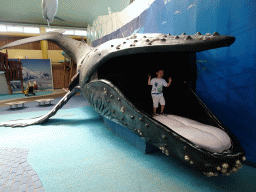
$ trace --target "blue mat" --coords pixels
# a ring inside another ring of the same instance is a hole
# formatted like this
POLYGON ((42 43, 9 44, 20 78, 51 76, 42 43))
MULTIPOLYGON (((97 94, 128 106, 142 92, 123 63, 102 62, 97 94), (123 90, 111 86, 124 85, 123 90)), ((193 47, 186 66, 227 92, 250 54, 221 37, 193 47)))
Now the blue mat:
MULTIPOLYGON (((0 141, 1 139, 0 147, 17 147, 29 149, 27 161, 36 172, 41 180, 45 191, 57 192, 62 191, 109 191, 113 192, 118 191, 150 191, 154 192, 159 191, 201 191, 210 192, 233 191, 256 191, 256 169, 245 165, 239 172, 228 177, 223 176, 208 178, 186 167, 179 162, 160 153, 145 154, 135 147, 132 146, 108 130, 97 113, 89 106, 77 108, 62 109, 46 123, 42 125, 36 125, 23 128, 11 128, 1 127, 0 141)), ((32 112, 13 114, 12 116, 8 114, 0 115, 0 122, 15 119, 23 119, 36 117, 45 114, 45 110, 44 111, 32 112)))
MULTIPOLYGON (((8 94, 0 95, 0 100, 5 100, 19 98, 25 98, 29 97, 24 95, 26 94, 18 93, 14 93, 11 95, 8 94)), ((39 96, 44 95, 52 94, 52 91, 36 91, 35 94, 35 96, 39 96)), ((33 95, 28 96, 31 97, 33 97, 33 95)))

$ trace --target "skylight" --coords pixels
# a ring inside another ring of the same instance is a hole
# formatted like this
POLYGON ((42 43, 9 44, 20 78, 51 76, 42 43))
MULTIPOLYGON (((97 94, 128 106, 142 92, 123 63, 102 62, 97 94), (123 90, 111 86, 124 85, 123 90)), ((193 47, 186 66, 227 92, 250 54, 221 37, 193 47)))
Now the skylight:
POLYGON ((62 34, 67 35, 74 35, 74 30, 67 30, 62 34))
POLYGON ((35 33, 39 34, 40 32, 40 31, 39 27, 24 27, 24 33, 35 33))
POLYGON ((7 26, 7 32, 23 32, 23 27, 15 26, 7 26))
POLYGON ((0 32, 6 32, 7 31, 6 26, 2 25, 0 25, 0 32))
POLYGON ((58 30, 60 29, 54 28, 46 28, 46 32, 50 32, 53 31, 58 30))
MULTIPOLYGON (((23 26, 7 25, 2 25, 4 24, 0 25, 0 32, 12 32, 27 33, 31 33, 40 34, 40 28, 38 27, 23 26)), ((59 30, 65 30, 63 34, 66 35, 84 36, 87 36, 87 31, 85 30, 80 30, 64 28, 50 28, 46 27, 45 31, 48 32, 59 30)))
POLYGON ((80 36, 87 36, 87 31, 83 30, 75 30, 75 35, 80 36))

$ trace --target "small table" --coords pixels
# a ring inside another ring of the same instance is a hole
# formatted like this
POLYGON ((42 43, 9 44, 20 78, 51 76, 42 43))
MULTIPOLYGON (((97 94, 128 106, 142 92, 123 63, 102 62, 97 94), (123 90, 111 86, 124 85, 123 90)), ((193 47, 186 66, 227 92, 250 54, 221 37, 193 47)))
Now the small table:
POLYGON ((10 109, 14 108, 18 108, 18 105, 21 104, 21 108, 25 107, 24 106, 24 103, 27 103, 27 101, 18 101, 14 102, 6 103, 7 104, 10 106, 10 109))
POLYGON ((37 101, 39 105, 46 105, 46 102, 49 102, 48 105, 52 104, 51 103, 51 101, 55 100, 53 99, 41 99, 39 100, 35 100, 37 101))

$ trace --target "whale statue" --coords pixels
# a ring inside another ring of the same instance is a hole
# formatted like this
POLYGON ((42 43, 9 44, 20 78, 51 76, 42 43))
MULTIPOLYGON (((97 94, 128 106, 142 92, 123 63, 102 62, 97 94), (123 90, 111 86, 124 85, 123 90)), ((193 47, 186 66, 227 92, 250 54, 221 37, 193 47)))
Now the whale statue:
MULTIPOLYGON (((246 160, 245 153, 238 140, 229 129, 224 126, 198 97, 192 89, 188 87, 188 91, 191 96, 198 104, 193 114, 200 108, 203 112, 202 119, 209 119, 209 125, 188 118, 172 115, 153 117, 144 111, 134 99, 125 93, 133 94, 134 86, 127 83, 135 79, 135 70, 131 70, 129 78, 128 82, 123 81, 112 82, 107 70, 116 70, 118 78, 122 78, 117 72, 130 70, 129 66, 149 67, 151 58, 158 59, 157 62, 167 62, 161 57, 165 55, 170 60, 173 55, 184 53, 193 53, 232 45, 236 38, 232 36, 221 35, 216 32, 203 35, 199 32, 194 35, 187 35, 184 33, 180 35, 175 35, 155 33, 138 34, 134 34, 129 37, 114 39, 95 47, 90 46, 83 41, 76 40, 55 31, 42 34, 40 36, 23 39, 10 43, 0 48, 0 50, 10 47, 41 40, 48 40, 60 46, 77 64, 77 74, 73 77, 69 87, 69 91, 54 107, 51 111, 42 116, 31 119, 9 121, 0 123, 1 126, 20 127, 43 123, 56 114, 59 109, 68 102, 70 98, 79 92, 86 98, 94 109, 101 115, 109 119, 122 125, 138 135, 146 141, 159 148, 162 152, 168 156, 178 159, 186 165, 200 171, 209 177, 216 176, 221 174, 228 175, 239 170, 242 166, 242 162, 246 160), (98 79, 93 78, 98 70, 98 79), (115 63, 115 69, 112 69, 112 63, 115 63), (136 63, 139 55, 139 63, 136 63)), ((136 90, 135 95, 140 96, 139 90, 136 90)))
POLYGON ((57 12, 58 6, 58 0, 42 0, 42 5, 41 3, 42 9, 42 11, 44 19, 47 21, 49 27, 51 22, 52 23, 54 19, 59 19, 57 20, 66 21, 62 19, 56 16, 55 16, 57 12))

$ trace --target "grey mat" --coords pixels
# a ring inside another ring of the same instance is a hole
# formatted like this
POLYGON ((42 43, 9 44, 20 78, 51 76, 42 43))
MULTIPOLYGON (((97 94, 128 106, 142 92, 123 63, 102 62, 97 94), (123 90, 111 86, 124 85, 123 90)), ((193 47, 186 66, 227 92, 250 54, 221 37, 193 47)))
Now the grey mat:
POLYGON ((30 191, 32 192, 37 191, 35 192, 40 192, 44 191, 43 186, 37 174, 29 164, 27 161, 28 149, 20 148, 0 148, 0 191, 3 192, 10 192, 8 191, 17 192, 30 191))

